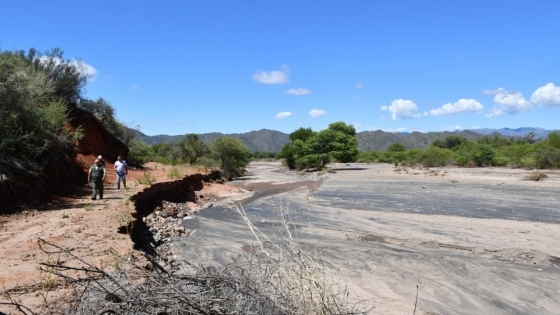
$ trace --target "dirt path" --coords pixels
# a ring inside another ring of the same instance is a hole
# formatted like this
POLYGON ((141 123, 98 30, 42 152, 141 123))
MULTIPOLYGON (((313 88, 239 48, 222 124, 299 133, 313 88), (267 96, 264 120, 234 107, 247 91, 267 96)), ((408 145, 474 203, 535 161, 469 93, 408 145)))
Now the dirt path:
MULTIPOLYGON (((84 189, 84 194, 63 200, 60 204, 41 211, 31 209, 15 215, 0 216, 0 279, 0 292, 8 293, 16 300, 34 310, 40 310, 45 303, 67 293, 63 288, 49 293, 47 299, 42 296, 45 294, 44 287, 50 284, 51 278, 37 270, 41 262, 55 261, 57 257, 46 254, 39 248, 38 238, 40 238, 72 250, 72 253, 98 267, 111 270, 114 257, 109 254, 110 247, 123 256, 133 253, 133 244, 129 235, 117 233, 119 228, 134 206, 126 200, 131 196, 143 190, 146 186, 135 183, 137 179, 144 176, 144 171, 130 170, 127 178, 128 189, 117 190, 114 173, 109 170, 106 178, 104 199, 92 201, 90 188, 84 189)), ((148 162, 146 169, 157 182, 171 181, 167 176, 170 167, 148 162)), ((206 184, 201 193, 219 195, 224 191, 229 193, 232 188, 217 184, 206 184)), ((19 314, 12 306, 0 305, 0 311, 9 314, 19 314)), ((197 170, 178 168, 184 176, 192 174, 197 170)), ((7 296, 0 294, 0 302, 7 302, 7 296)), ((135 253, 135 257, 141 257, 142 253, 135 253)))

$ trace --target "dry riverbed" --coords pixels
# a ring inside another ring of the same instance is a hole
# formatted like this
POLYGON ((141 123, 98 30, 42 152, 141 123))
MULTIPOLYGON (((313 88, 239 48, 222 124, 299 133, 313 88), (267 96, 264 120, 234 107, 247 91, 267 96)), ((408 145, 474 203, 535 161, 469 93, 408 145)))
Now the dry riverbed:
MULTIPOLYGON (((560 210, 558 206, 560 176, 557 171, 544 171, 549 177, 542 182, 523 180, 532 171, 501 168, 397 168, 388 164, 331 164, 335 172, 321 175, 290 172, 281 169, 278 163, 251 163, 248 176, 231 184, 252 191, 231 198, 243 205, 252 222, 261 230, 272 235, 278 231, 280 209, 289 210, 291 221, 297 224, 297 234, 301 242, 320 252, 321 259, 340 276, 341 281, 350 286, 354 300, 367 299, 374 305, 373 314, 413 314, 418 291, 417 314, 555 314, 560 308, 560 210)), ((245 250, 254 240, 230 202, 222 202, 200 213, 196 218, 184 221, 185 228, 195 231, 189 238, 175 238, 172 246, 181 253, 180 258, 187 260, 217 260, 225 263, 242 259, 245 250)))

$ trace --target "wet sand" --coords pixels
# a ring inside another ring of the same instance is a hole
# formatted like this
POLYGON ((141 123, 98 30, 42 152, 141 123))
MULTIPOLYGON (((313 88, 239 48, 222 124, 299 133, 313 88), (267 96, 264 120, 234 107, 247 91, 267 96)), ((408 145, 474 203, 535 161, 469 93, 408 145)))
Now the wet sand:
MULTIPOLYGON (((297 235, 301 243, 317 249, 328 266, 337 272, 350 287, 355 300, 370 299, 374 305, 373 314, 413 314, 418 285, 418 308, 415 314, 560 314, 560 209, 559 205, 560 175, 551 171, 547 180, 540 182, 522 180, 530 171, 516 169, 490 168, 469 169, 461 168, 403 169, 386 164, 341 164, 331 165, 336 172, 322 175, 281 170, 279 163, 262 163, 250 164, 248 176, 229 184, 248 189, 249 193, 232 196, 232 200, 241 203, 252 221, 261 230, 274 235, 279 226, 279 209, 289 210, 292 221, 298 224, 297 235)), ((244 255, 244 249, 254 241, 247 228, 230 203, 224 200, 184 222, 185 227, 196 230, 190 237, 176 238, 173 244, 181 253, 179 258, 191 261, 212 260, 227 263, 244 255)))

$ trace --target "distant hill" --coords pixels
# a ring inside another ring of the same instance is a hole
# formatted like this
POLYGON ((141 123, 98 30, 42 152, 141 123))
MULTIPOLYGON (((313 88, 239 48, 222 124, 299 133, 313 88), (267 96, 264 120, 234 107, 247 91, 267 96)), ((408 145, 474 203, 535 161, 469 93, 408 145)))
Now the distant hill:
MULTIPOLYGON (((287 134, 277 131, 265 129, 243 133, 226 134, 220 133, 211 133, 197 134, 205 143, 210 143, 215 139, 221 136, 229 136, 238 139, 248 147, 250 151, 273 152, 279 152, 283 146, 290 141, 287 134)), ((151 145, 162 143, 176 143, 187 136, 185 135, 178 135, 174 136, 164 135, 148 136, 140 132, 137 132, 137 138, 151 145)))
MULTIPOLYGON (((552 131, 539 128, 522 128, 514 129, 504 128, 502 129, 478 129, 449 132, 430 132, 426 133, 416 132, 412 132, 392 133, 379 130, 375 131, 365 131, 357 133, 358 145, 359 150, 364 151, 382 151, 387 149, 391 144, 399 142, 405 145, 408 149, 417 148, 424 148, 429 146, 431 142, 437 139, 443 139, 451 135, 459 135, 471 140, 475 140, 484 136, 497 134, 508 138, 513 137, 522 137, 534 130, 537 138, 544 138, 552 131)), ((289 135, 278 131, 262 129, 261 130, 244 133, 224 134, 220 133, 206 133, 197 135, 205 142, 210 143, 219 136, 231 136, 243 142, 251 151, 274 152, 279 152, 283 146, 289 142, 289 135)), ((173 136, 167 135, 148 136, 138 131, 136 137, 151 145, 162 143, 176 143, 182 139, 187 135, 177 135, 173 136)))
POLYGON ((550 132, 555 130, 548 130, 540 128, 526 127, 514 129, 507 128, 495 129, 482 128, 484 129, 471 129, 470 131, 485 135, 489 135, 495 133, 508 137, 523 137, 531 132, 535 132, 535 138, 537 139, 546 138, 550 132))

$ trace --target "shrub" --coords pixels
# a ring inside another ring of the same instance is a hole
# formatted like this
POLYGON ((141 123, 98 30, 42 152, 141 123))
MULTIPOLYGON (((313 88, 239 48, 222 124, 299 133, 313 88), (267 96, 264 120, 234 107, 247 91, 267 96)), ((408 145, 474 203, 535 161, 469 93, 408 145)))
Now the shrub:
POLYGON ((462 166, 467 166, 467 164, 473 164, 479 166, 494 165, 494 161, 495 153, 494 149, 488 145, 476 143, 467 142, 460 145, 457 149, 456 159, 457 165, 462 166))
POLYGON ((249 162, 249 151, 245 145, 235 138, 224 136, 225 137, 220 137, 214 140, 211 147, 213 157, 219 161, 222 170, 232 174, 239 174, 242 170, 249 162))
POLYGON ((181 178, 181 174, 178 168, 174 166, 173 165, 167 174, 167 177, 170 179, 177 179, 181 178))
POLYGON ((541 169, 548 168, 556 168, 560 167, 560 149, 556 149, 555 147, 551 146, 548 141, 541 141, 535 144, 534 143, 535 148, 534 157, 536 163, 536 167, 541 169))
POLYGON ((500 147, 496 152, 508 160, 507 164, 508 164, 512 167, 524 167, 522 160, 529 157, 534 153, 534 149, 531 145, 527 144, 517 144, 513 145, 500 147))
POLYGON ((389 152, 403 152, 407 150, 403 143, 393 143, 388 147, 386 151, 389 152))
POLYGON ((436 147, 429 147, 421 152, 418 156, 421 164, 425 167, 435 167, 444 166, 450 163, 450 159, 453 154, 449 149, 445 149, 436 147))
POLYGON ((366 152, 359 152, 357 159, 357 162, 362 163, 372 163, 376 162, 379 154, 378 152, 370 151, 366 152))
POLYGON ((146 171, 145 171, 143 175, 143 177, 137 179, 137 181, 139 184, 146 185, 150 185, 156 182, 156 179, 152 176, 150 172, 146 171))

